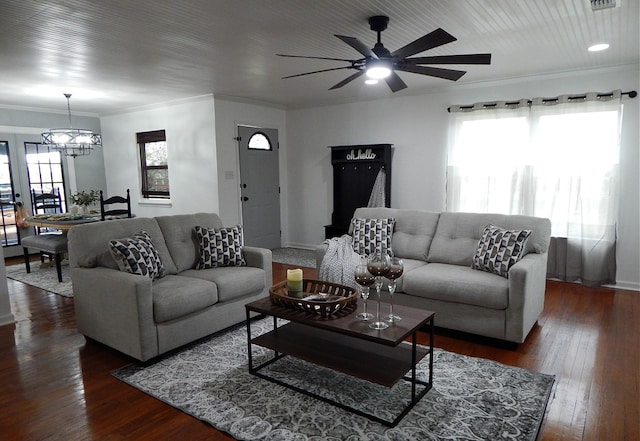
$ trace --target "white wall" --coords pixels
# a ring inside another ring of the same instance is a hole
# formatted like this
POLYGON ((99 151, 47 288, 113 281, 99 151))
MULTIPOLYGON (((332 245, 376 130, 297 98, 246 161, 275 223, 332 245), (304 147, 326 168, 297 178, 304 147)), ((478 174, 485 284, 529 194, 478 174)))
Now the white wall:
POLYGON ((283 243, 287 242, 286 233, 287 229, 286 190, 288 181, 286 162, 287 152, 286 115, 284 110, 258 104, 241 102, 215 97, 217 155, 218 161, 218 183, 220 191, 220 209, 219 214, 224 225, 232 226, 241 223, 239 154, 237 141, 233 138, 237 136, 236 126, 240 125, 278 129, 278 135, 280 147, 279 152, 281 195, 281 226, 283 233, 283 243))
MULTIPOLYGON (((507 100, 593 91, 604 92, 619 88, 625 91, 639 89, 639 66, 619 69, 607 69, 471 85, 446 86, 439 90, 421 95, 392 97, 388 99, 287 111, 287 172, 289 184, 287 201, 289 216, 288 238, 290 243, 313 245, 324 241, 324 225, 331 223, 332 197, 332 174, 329 146, 355 144, 390 143, 394 145, 392 177, 391 206, 401 208, 411 208, 441 211, 445 209, 446 153, 448 118, 447 107, 453 104, 469 104, 480 101, 507 100)), ((638 145, 639 98, 631 99, 625 99, 621 161, 621 205, 619 219, 618 265, 617 279, 619 286, 640 289, 640 207, 638 195, 640 187, 638 145)))
POLYGON ((101 118, 107 189, 109 195, 124 194, 127 188, 131 190, 132 209, 137 216, 148 217, 199 212, 218 212, 219 208, 216 144, 215 113, 213 95, 160 104, 101 118), (156 203, 142 200, 138 148, 136 142, 136 133, 161 129, 166 130, 168 153, 170 190, 171 196, 170 203, 163 201, 156 203))
POLYGON ((0 326, 1 326, 15 322, 15 318, 11 310, 9 294, 6 275, 6 271, 4 262, 4 258, 3 247, 0 247, 0 326))

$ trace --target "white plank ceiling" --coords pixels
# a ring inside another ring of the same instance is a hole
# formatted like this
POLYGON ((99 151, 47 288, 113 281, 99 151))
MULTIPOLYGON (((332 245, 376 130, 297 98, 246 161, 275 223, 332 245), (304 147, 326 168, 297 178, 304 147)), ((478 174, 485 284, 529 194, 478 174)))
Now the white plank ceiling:
MULTIPOLYGON (((639 65, 639 0, 617 0, 615 8, 592 12, 589 0, 180 0, 0 0, 0 106, 67 110, 63 92, 72 92, 71 111, 107 114, 144 105, 212 93, 289 108, 389 96, 393 95, 386 85, 366 86, 361 78, 337 90, 327 90, 355 71, 345 70, 287 79, 282 76, 341 66, 340 62, 276 57, 275 53, 356 59, 361 55, 332 35, 353 35, 372 48, 376 38, 366 20, 373 15, 388 15, 391 23, 381 37, 385 47, 392 51, 441 26, 459 40, 417 55, 440 55, 490 52, 493 56, 491 66, 445 66, 469 71, 457 82, 462 84, 588 69, 639 65), (589 53, 586 47, 604 41, 612 46, 604 52, 589 53)), ((408 73, 399 73, 409 88, 396 94, 410 94, 451 84, 446 80, 408 73)))

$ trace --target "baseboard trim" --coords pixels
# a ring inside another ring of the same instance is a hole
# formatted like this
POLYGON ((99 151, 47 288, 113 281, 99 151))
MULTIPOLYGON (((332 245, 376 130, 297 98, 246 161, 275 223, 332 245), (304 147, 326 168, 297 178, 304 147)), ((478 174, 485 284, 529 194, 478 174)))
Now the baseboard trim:
POLYGON ((312 250, 312 251, 316 249, 318 245, 316 244, 306 244, 300 243, 290 242, 282 246, 284 247, 297 248, 301 249, 312 250))
POLYGON ((608 288, 619 289, 629 290, 636 291, 640 292, 640 283, 631 282, 617 281, 616 284, 612 285, 602 285, 608 288))
POLYGON ((0 317, 0 326, 3 326, 15 323, 15 318, 13 314, 11 313, 1 316, 0 317))

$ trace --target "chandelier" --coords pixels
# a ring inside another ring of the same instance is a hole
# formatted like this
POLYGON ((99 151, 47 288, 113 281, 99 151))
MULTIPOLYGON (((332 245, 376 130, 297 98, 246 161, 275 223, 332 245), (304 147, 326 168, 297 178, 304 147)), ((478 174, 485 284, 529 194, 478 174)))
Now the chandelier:
POLYGON ((86 129, 78 129, 72 128, 71 120, 70 101, 71 94, 63 94, 67 99, 69 126, 68 128, 61 128, 51 129, 46 132, 42 133, 42 141, 43 145, 47 145, 51 148, 59 151, 66 156, 75 157, 80 156, 89 155, 95 146, 102 146, 101 135, 94 133, 90 130, 86 129))

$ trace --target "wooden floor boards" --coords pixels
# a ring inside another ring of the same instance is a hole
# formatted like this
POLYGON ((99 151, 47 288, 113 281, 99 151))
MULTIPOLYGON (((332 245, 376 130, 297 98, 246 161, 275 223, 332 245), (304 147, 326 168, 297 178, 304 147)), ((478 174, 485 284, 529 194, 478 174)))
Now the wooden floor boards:
MULTIPOLYGON (((12 310, 17 320, 17 324, 0 327, 0 440, 229 440, 229 436, 113 378, 111 371, 132 362, 130 358, 93 341, 88 341, 76 332, 72 300, 12 280, 8 280, 12 310)), ((556 375, 556 382, 539 440, 640 440, 640 293, 631 291, 583 287, 579 285, 548 281, 545 311, 525 343, 512 349, 489 340, 443 331, 436 335, 435 346, 463 354, 491 359, 507 364, 556 375)), ((285 280, 287 266, 274 263, 274 282, 285 280)), ((314 270, 305 270, 305 277, 315 278, 314 270)))

